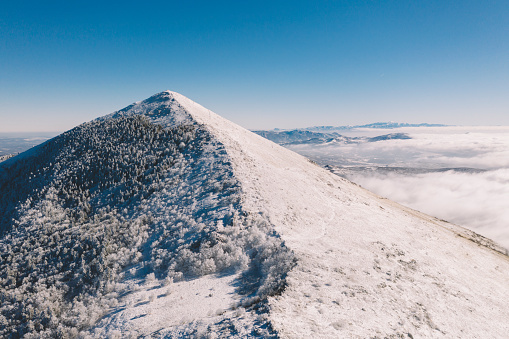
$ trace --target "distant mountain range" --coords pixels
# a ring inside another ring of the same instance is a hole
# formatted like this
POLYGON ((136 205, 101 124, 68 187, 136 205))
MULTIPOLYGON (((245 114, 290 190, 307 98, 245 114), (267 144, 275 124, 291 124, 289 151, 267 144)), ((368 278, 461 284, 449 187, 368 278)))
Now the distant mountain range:
POLYGON ((411 139, 411 137, 404 133, 392 133, 374 137, 350 137, 342 135, 336 132, 320 132, 296 129, 297 130, 291 130, 279 131, 275 130, 267 131, 252 131, 255 133, 278 144, 283 145, 313 144, 318 145, 338 143, 351 144, 366 142, 373 142, 396 139, 411 139))
POLYGON ((395 139, 408 139, 412 138, 408 134, 399 132, 386 134, 374 137, 350 137, 340 134, 341 131, 348 131, 361 128, 370 129, 393 129, 405 127, 444 127, 449 125, 422 123, 416 124, 389 122, 378 122, 372 124, 348 126, 317 126, 305 128, 286 130, 286 129, 260 130, 252 131, 255 133, 281 145, 316 144, 314 145, 337 143, 352 143, 372 142, 395 139))
POLYGON ((378 122, 374 123, 362 125, 332 126, 317 126, 305 128, 301 130, 314 131, 335 131, 356 129, 360 128, 383 129, 391 129, 405 127, 444 127, 449 125, 424 123, 416 124, 405 123, 389 122, 378 122))

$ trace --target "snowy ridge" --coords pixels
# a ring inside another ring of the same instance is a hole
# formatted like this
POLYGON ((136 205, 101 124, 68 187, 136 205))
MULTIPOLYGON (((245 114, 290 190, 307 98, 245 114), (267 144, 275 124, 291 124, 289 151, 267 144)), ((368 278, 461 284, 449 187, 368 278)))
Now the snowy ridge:
POLYGON ((362 125, 357 125, 351 126, 353 125, 343 126, 317 126, 300 129, 307 131, 327 131, 361 129, 389 129, 405 127, 444 127, 449 125, 437 124, 422 123, 416 124, 405 123, 389 122, 378 122, 374 123, 362 125))
POLYGON ((302 157, 225 120, 186 98, 179 99, 182 105, 190 114, 209 128, 219 139, 231 157, 233 169, 245 192, 245 209, 265 211, 286 244, 295 254, 298 264, 289 274, 287 281, 288 287, 282 295, 271 298, 271 319, 279 335, 298 338, 309 336, 378 337, 398 336, 429 337, 503 337, 508 331, 509 306, 503 297, 509 293, 509 257, 491 249, 499 247, 471 232, 404 207, 374 195, 311 163, 302 157))
POLYGON ((509 292, 509 261, 492 242, 464 229, 383 199, 291 152, 223 118, 178 93, 167 91, 71 130, 25 154, 0 164, 1 203, 2 228, 0 274, 1 283, 0 334, 13 337, 141 337, 217 337, 354 338, 415 337, 462 338, 504 337, 509 331, 509 306, 505 300, 509 292))

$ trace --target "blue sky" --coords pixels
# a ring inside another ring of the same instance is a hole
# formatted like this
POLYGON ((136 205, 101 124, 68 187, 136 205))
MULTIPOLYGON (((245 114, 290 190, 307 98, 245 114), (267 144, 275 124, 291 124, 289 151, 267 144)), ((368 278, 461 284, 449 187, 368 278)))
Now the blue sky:
POLYGON ((21 131, 62 131, 167 89, 179 92, 221 115, 250 129, 360 124, 378 121, 421 122, 472 125, 509 125, 509 1, 193 1, 186 1, 142 2, 4 1, 0 6, 0 132, 21 131))

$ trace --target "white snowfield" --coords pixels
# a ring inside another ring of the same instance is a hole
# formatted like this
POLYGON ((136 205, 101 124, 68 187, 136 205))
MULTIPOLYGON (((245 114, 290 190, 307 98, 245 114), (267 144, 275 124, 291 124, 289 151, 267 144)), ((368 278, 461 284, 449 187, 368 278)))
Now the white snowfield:
MULTIPOLYGON (((221 117, 178 93, 168 92, 197 122, 203 124, 224 146, 231 160, 235 176, 241 183, 243 208, 253 213, 265 213, 297 260, 297 264, 286 277, 287 287, 280 295, 270 297, 269 320, 280 337, 288 338, 509 338, 509 257, 504 254, 502 248, 470 231, 407 208, 377 196, 321 168, 301 156, 275 144, 221 117)), ((207 305, 186 305, 199 308, 207 305)), ((185 304, 180 312, 185 313, 185 304)))

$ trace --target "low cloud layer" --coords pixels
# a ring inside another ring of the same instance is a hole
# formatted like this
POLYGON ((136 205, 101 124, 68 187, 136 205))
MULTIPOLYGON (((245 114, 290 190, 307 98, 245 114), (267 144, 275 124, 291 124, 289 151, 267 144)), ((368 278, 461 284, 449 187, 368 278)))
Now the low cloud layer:
MULTIPOLYGON (((389 131, 406 133, 413 139, 405 140, 393 140, 356 144, 300 145, 290 148, 322 164, 336 165, 344 168, 343 175, 366 188, 380 195, 426 213, 466 227, 494 240, 509 250, 509 127, 442 127, 440 128, 404 128, 389 131), (473 170, 434 171, 445 168, 468 168, 473 170), (390 170, 395 167, 403 168, 408 170, 390 170), (389 166, 389 170, 377 168, 389 166)), ((370 136, 386 134, 388 131, 361 130, 351 132, 351 136, 370 136)))
POLYGON ((317 145, 291 145, 287 147, 300 153, 319 160, 323 163, 342 166, 393 166, 427 168, 465 167, 487 169, 509 168, 509 127, 493 127, 489 128, 473 127, 454 127, 426 128, 405 128, 389 130, 377 130, 375 135, 373 131, 358 131, 348 132, 353 136, 363 135, 370 136, 392 133, 405 133, 413 139, 379 141, 356 144, 349 144, 337 143, 317 145))
POLYGON ((503 246, 509 249, 509 169, 500 169, 479 173, 464 173, 453 171, 425 173, 416 175, 397 173, 364 172, 346 175, 349 179, 374 192, 404 205, 473 230, 496 241, 503 246))

